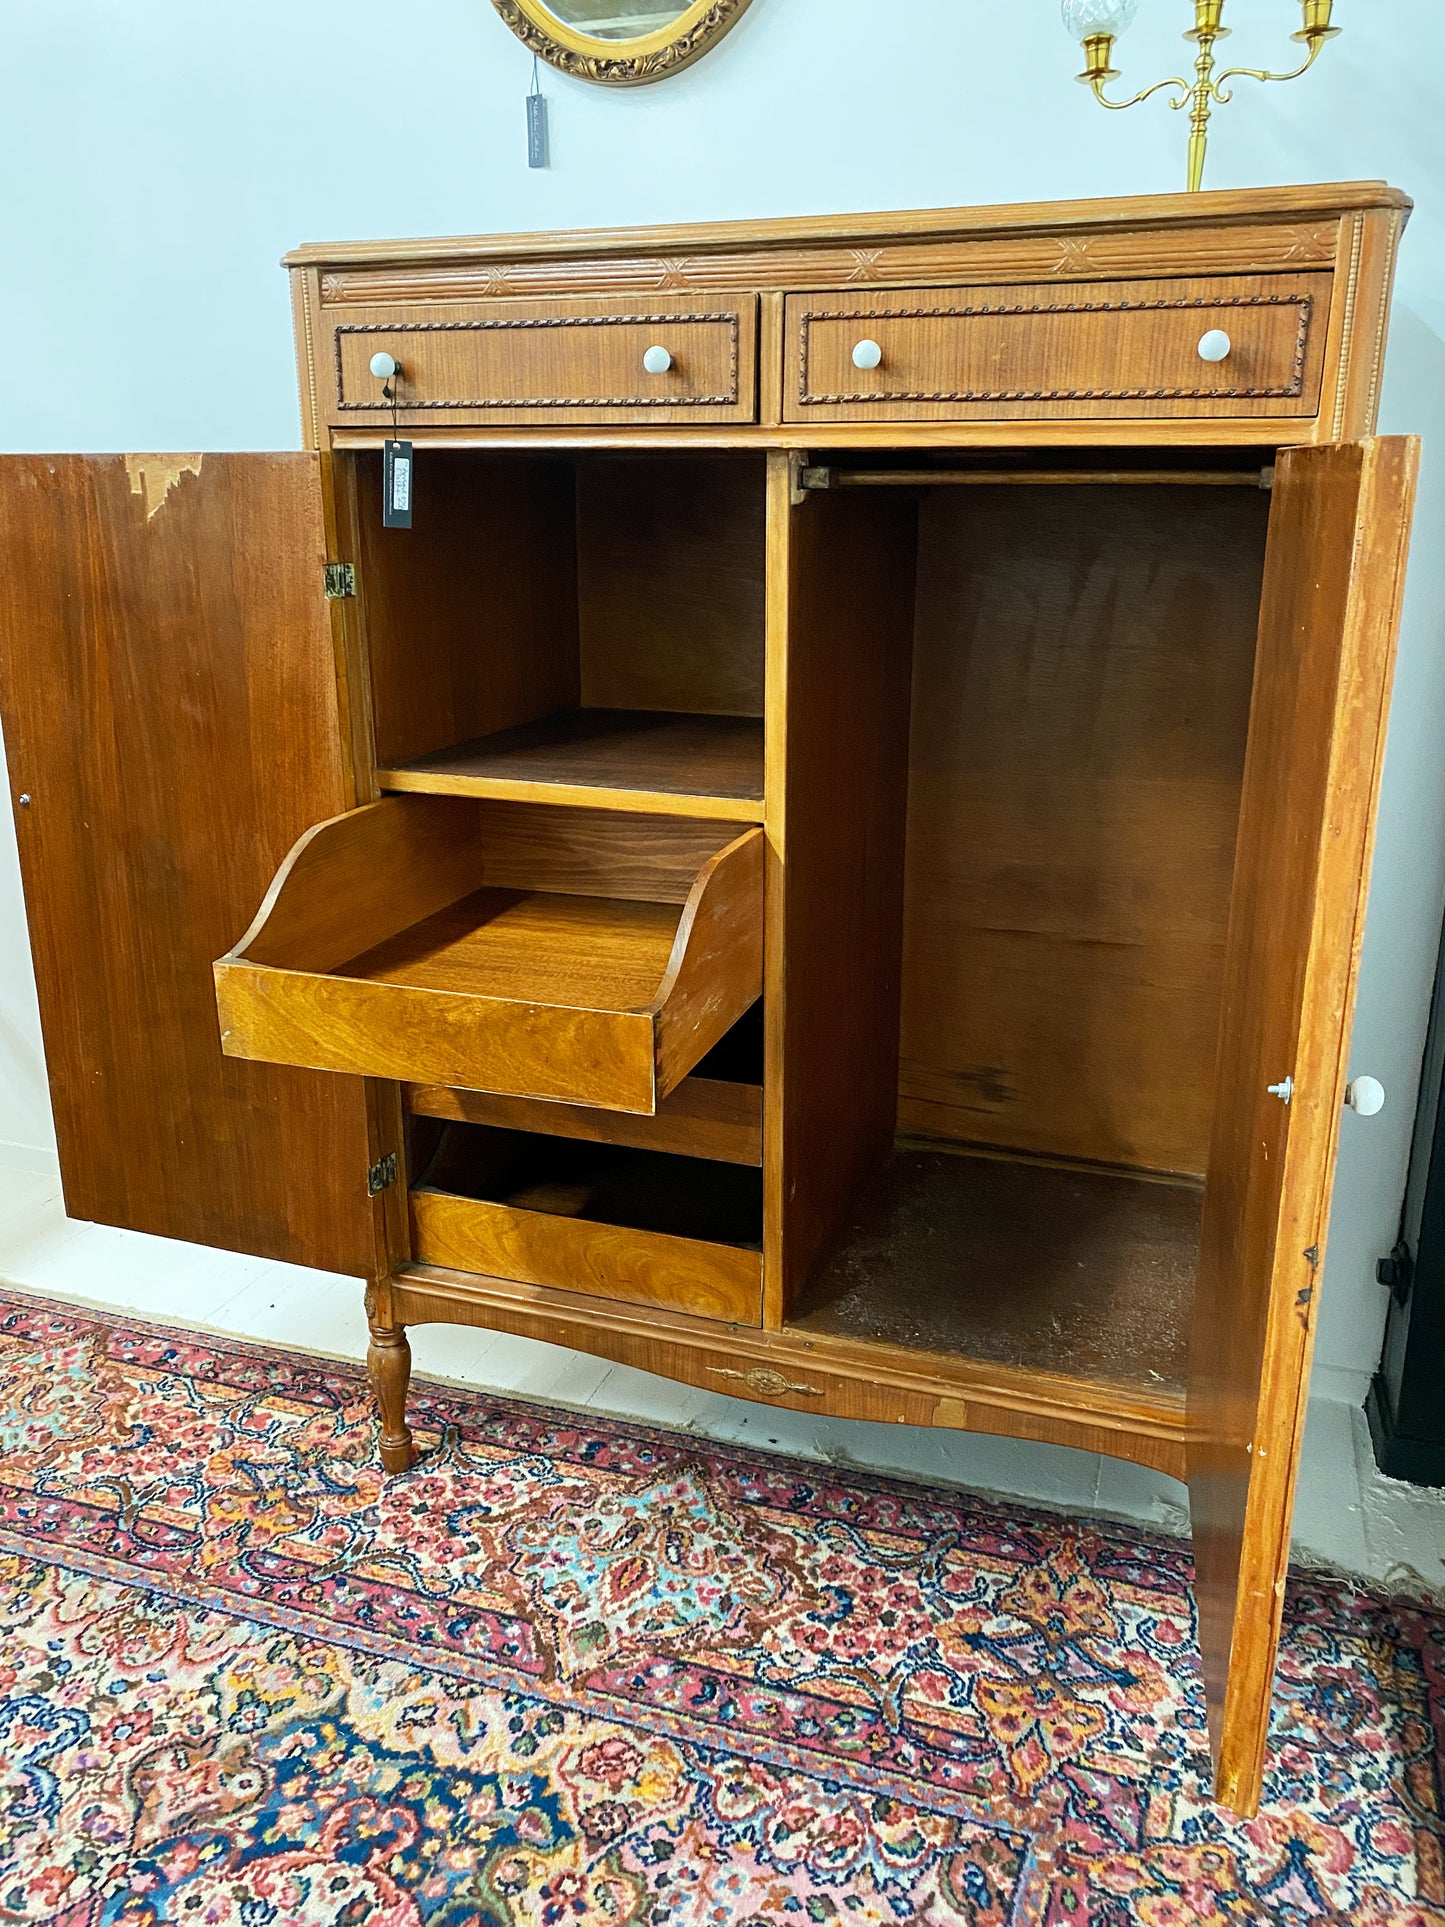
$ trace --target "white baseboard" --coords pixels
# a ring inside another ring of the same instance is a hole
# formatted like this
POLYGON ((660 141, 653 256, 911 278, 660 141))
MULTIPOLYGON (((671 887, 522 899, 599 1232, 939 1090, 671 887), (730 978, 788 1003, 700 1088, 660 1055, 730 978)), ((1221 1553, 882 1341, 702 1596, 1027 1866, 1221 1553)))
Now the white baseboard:
POLYGON ((60 1178, 58 1154, 54 1149, 0 1141, 0 1169, 20 1170, 50 1177, 58 1183, 60 1178))

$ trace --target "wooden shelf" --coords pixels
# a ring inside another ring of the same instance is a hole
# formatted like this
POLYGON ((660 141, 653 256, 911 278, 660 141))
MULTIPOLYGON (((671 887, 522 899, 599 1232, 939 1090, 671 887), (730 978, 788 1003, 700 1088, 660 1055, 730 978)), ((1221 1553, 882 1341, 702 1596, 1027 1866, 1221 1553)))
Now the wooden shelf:
POLYGON ((382 790, 535 801, 760 823, 763 813, 763 723, 758 718, 607 709, 578 709, 402 762, 377 772, 382 790))
POLYGON ((424 1084, 435 1084, 649 1115, 760 995, 762 972, 762 831, 730 827, 421 796, 395 796, 318 825, 295 846, 243 941, 215 966, 223 1049, 228 1055, 424 1084))
POLYGON ((968 1154, 899 1150, 860 1199, 847 1230, 815 1277, 790 1329, 873 1341, 887 1346, 1159 1393, 1183 1393, 1203 1189, 1197 1185, 968 1154))
POLYGON ((403 1087, 403 1102, 408 1114, 681 1155, 755 1167, 762 1165, 762 1087, 710 1079, 693 1074, 658 1104, 655 1114, 641 1116, 583 1106, 428 1085, 408 1084, 403 1087))

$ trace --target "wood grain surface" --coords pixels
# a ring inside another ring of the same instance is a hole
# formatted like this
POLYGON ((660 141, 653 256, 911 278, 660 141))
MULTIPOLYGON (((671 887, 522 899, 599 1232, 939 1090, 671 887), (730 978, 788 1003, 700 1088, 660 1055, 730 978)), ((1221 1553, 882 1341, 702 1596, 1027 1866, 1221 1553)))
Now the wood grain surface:
POLYGON ((1269 503, 1264 492, 1167 487, 938 490, 923 498, 912 701, 899 1124, 907 1132, 1070 1158, 1202 1175, 1208 1154, 1222 967, 1269 503))
POLYGON ((761 1257, 756 1251, 414 1188, 411 1197, 414 1245, 418 1260, 536 1285, 550 1285, 601 1298, 667 1307, 695 1315, 743 1324, 757 1324, 761 1295, 761 1257))
POLYGON ((1388 696, 1419 445, 1397 438, 1282 455, 1272 518, 1226 962, 1217 1103, 1208 1171, 1189 1380, 1189 1468, 1201 1641, 1219 1798, 1241 1813, 1258 1805, 1291 1522, 1344 1085, 1388 696), (1288 1105, 1267 1089, 1289 1077, 1295 1089, 1288 1105))
POLYGON ((375 719, 375 757, 381 768, 535 720, 576 705, 580 698, 577 621, 575 502, 572 466, 565 458, 495 457, 426 448, 415 455, 413 527, 404 531, 381 526, 382 475, 379 455, 359 456, 355 481, 358 593, 375 719))
POLYGON ((649 1114, 761 993, 762 832, 692 822, 423 796, 393 796, 318 826, 294 848, 243 942, 214 966, 226 1054, 410 1082, 443 1084, 649 1114))
POLYGON ((1332 278, 1328 273, 1161 281, 1093 282, 1075 291, 1050 283, 792 295, 787 303, 786 421, 890 419, 900 421, 1069 417, 1314 416, 1321 392, 1332 278), (1233 344, 1224 362, 1205 362, 1197 348, 1208 331, 1225 331, 1233 344), (870 371, 856 368, 851 355, 863 338, 882 348, 882 363, 870 371))
POLYGON ((775 1326, 803 1288, 814 1260, 891 1144, 897 1103, 899 994, 910 655, 917 512, 907 496, 812 496, 793 506, 789 463, 777 457, 769 475, 770 594, 767 825, 770 847, 767 906, 767 1318, 775 1326))
POLYGON ((442 1320, 524 1335, 571 1347, 728 1395, 797 1411, 886 1423, 928 1424, 1106 1452, 1182 1477, 1184 1467, 1184 1405, 1176 1393, 1134 1390, 819 1333, 753 1330, 658 1307, 631 1309, 577 1293, 420 1264, 403 1268, 392 1284, 396 1315, 407 1323, 442 1320))
POLYGON ((692 1074, 659 1102, 655 1116, 641 1116, 496 1094, 412 1084, 405 1087, 404 1100, 409 1114, 535 1133, 543 1133, 758 1167, 762 1162, 762 1087, 692 1074))
POLYGON ((764 468, 759 457, 652 455, 642 460, 602 456, 579 462, 577 474, 577 550, 582 700, 587 706, 757 717, 764 712, 764 468))
POLYGON ((521 255, 570 259, 580 254, 677 252, 691 246, 709 252, 726 252, 744 245, 783 250, 807 242, 849 243, 947 236, 975 239, 1006 232, 1072 237, 1077 231, 1119 232, 1131 240, 1162 226, 1177 234, 1232 221, 1252 224, 1359 208, 1407 210, 1413 205, 1408 195, 1378 179, 1262 188, 909 210, 622 228, 313 244, 296 248, 284 256, 284 266, 333 266, 482 259, 521 255))
POLYGON ((682 716, 655 711, 573 709, 490 736, 480 737, 378 771, 377 780, 383 790, 500 798, 528 802, 564 802, 573 806, 739 819, 762 816, 763 732, 760 720, 719 716, 682 716))
POLYGON ((299 455, 6 457, 0 465, 0 702, 67 1209, 70 1216, 365 1276, 377 1269, 375 1210, 365 1191, 371 1151, 363 1084, 234 1060, 220 1051, 210 965, 237 938, 294 838, 348 803, 349 772, 338 716, 332 628, 321 590, 325 548, 318 457, 299 455))
POLYGON ((748 422, 756 417, 756 294, 719 294, 701 299, 651 292, 638 302, 564 298, 543 303, 509 302, 503 310, 486 303, 352 309, 332 318, 324 336, 323 418, 337 426, 359 418, 391 421, 392 407, 368 364, 382 350, 400 365, 393 383, 400 421, 409 429, 433 419, 539 423, 546 420, 605 421, 621 414, 655 422, 748 422), (652 346, 665 347, 673 361, 666 373, 650 374, 643 362, 652 346))

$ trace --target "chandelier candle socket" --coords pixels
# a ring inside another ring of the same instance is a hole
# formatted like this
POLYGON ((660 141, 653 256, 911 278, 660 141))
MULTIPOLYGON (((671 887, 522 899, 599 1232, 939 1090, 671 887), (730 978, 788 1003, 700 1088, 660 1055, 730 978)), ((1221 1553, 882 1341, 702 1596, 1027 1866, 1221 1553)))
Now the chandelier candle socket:
POLYGON ((1198 46, 1193 80, 1179 76, 1158 81, 1124 102, 1108 99, 1103 89, 1120 74, 1112 64, 1114 42, 1136 16, 1138 0, 1062 0, 1062 19, 1071 36, 1082 44, 1086 65, 1078 80, 1090 86, 1102 106, 1115 110, 1131 107, 1166 89, 1176 90, 1170 105, 1176 110, 1191 109, 1187 185, 1190 192, 1201 188, 1207 145, 1208 125, 1213 105, 1226 105, 1233 96, 1226 83, 1241 77, 1264 81, 1288 81, 1302 76, 1314 63, 1325 41, 1342 31, 1331 25, 1333 0, 1302 0, 1303 23, 1292 39, 1305 45, 1308 54, 1301 65, 1286 73, 1242 67, 1215 74, 1215 45, 1231 31, 1221 24, 1225 0, 1194 0, 1195 25, 1183 35, 1198 46))

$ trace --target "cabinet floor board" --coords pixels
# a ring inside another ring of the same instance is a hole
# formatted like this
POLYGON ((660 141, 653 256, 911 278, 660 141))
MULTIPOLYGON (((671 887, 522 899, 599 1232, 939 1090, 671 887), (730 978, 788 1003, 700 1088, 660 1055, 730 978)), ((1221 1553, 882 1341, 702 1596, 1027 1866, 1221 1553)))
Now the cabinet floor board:
POLYGON ((569 803, 581 807, 619 807, 672 814, 715 816, 737 821, 761 821, 763 789, 763 726, 760 718, 587 708, 570 711, 411 759, 377 773, 382 789, 569 803))
POLYGON ((1202 1194, 1197 1185, 981 1157, 900 1150, 863 1195, 841 1239, 819 1269, 790 1329, 857 1338, 999 1365, 1175 1393, 1184 1390, 1202 1194))

